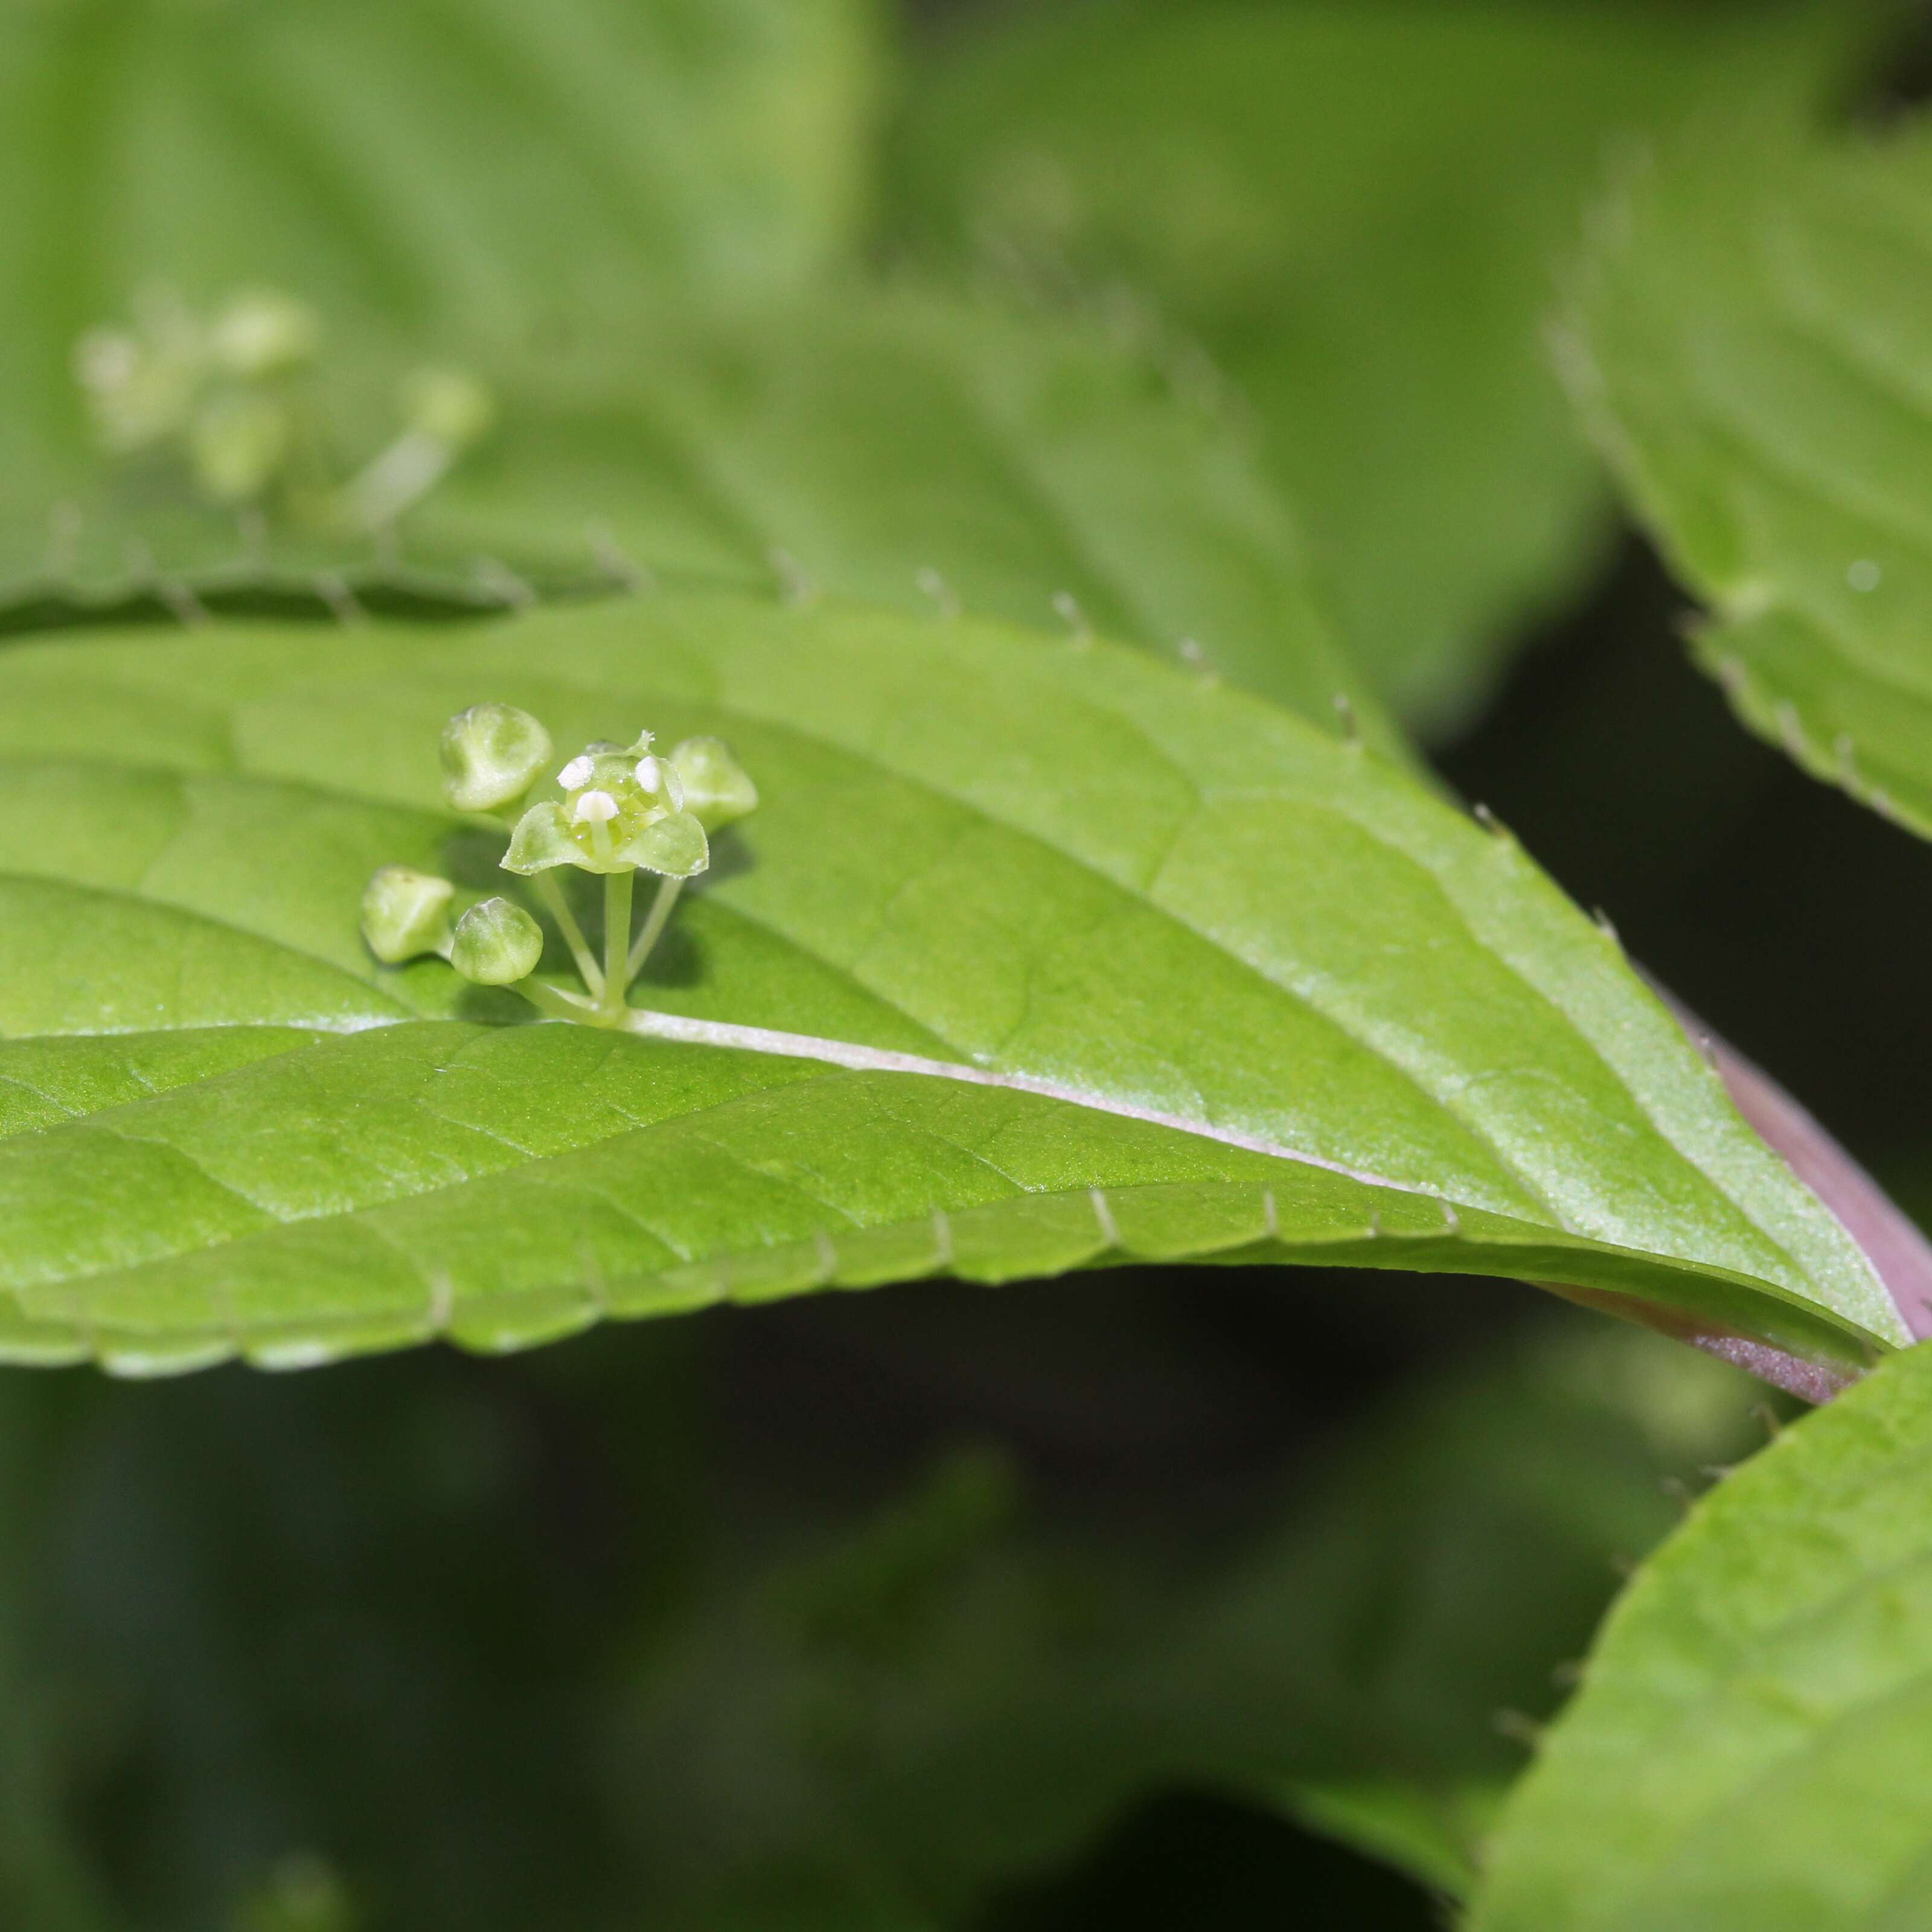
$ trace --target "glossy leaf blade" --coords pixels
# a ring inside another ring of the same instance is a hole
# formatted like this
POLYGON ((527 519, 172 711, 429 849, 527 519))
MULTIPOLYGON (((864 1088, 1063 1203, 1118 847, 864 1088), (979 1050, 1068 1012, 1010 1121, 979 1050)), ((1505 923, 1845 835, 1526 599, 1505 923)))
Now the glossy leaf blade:
POLYGON ((1932 832, 1932 663, 1924 648, 1923 614, 1932 592, 1932 428, 1924 405, 1932 386, 1932 256, 1923 212, 1932 188, 1932 137, 1916 124, 1854 146, 1833 148, 1772 113, 1708 124, 1633 176, 1602 218, 1578 302, 1572 386, 1644 517, 1678 570, 1716 613, 1695 648, 1745 722, 1817 776, 1924 835, 1932 832))
POLYGON ((1503 1822, 1474 1924, 1476 1932, 1561 1932, 1667 1925, 1691 1932, 1750 1924, 1772 1932, 1824 1932, 1924 1925, 1932 1839, 1928 1809, 1932 1519, 1925 1476, 1932 1455, 1932 1349, 1903 1354, 1841 1402, 1802 1422, 1720 1486, 1639 1576, 1606 1627, 1583 1683, 1503 1822))
MULTIPOLYGON (((19 644, 0 653, 1 1056, 70 1052, 89 1092, 139 1076, 122 1058, 173 1030, 275 1027, 290 1050, 168 1089, 107 1120, 31 1126, 0 1155, 19 1238, 7 1251, 24 1353, 100 1346, 126 1364, 246 1347, 270 1357, 453 1332, 497 1346, 622 1312, 937 1272, 996 1280, 1123 1257, 1291 1258, 1508 1274, 1653 1306, 1662 1321, 1753 1336, 1845 1373, 1904 1331, 1849 1238, 1738 1120, 1712 1072, 1616 953, 1504 836, 1475 826, 1378 760, 1259 702, 1109 646, 859 608, 663 598, 440 632, 265 627, 19 644), (485 698, 536 711, 561 746, 650 728, 724 735, 755 776, 765 803, 727 842, 637 999, 727 1048, 524 1024, 514 994, 472 993, 437 961, 379 970, 356 932, 361 884, 386 862, 448 870, 471 898, 501 888, 494 844, 441 806, 433 746, 444 718, 485 698)), ((15 1083, 64 1108, 66 1082, 29 1071, 15 1083)))

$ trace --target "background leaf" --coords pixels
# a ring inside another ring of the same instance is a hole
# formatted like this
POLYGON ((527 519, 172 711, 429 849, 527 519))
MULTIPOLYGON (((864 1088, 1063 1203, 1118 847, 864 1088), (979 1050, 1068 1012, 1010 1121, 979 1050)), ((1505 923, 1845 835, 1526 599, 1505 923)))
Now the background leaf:
POLYGON ((1874 9, 1796 10, 1742 20, 1646 8, 1126 4, 1059 9, 1029 30, 1003 27, 974 50, 945 44, 909 118, 905 227, 916 238, 938 232, 1055 282, 1118 278, 1204 350, 1252 404, 1271 466, 1303 512, 1332 578, 1342 630, 1406 718, 1436 734, 1462 722, 1488 692, 1509 643, 1571 596, 1600 562, 1610 532, 1604 491, 1549 368, 1543 334, 1557 297, 1553 273, 1610 155, 1756 65, 1792 102, 1818 100, 1837 85, 1849 48, 1872 38, 1874 9))
POLYGON ((1675 566, 1717 612, 1696 649, 1744 720, 1813 772, 1923 834, 1932 831, 1932 704, 1921 617, 1932 582, 1932 428, 1924 410, 1932 376, 1932 268, 1921 214, 1932 182, 1932 140, 1919 124, 1834 149, 1762 110, 1702 126, 1633 177, 1602 219, 1580 302, 1573 380, 1585 408, 1675 566))
POLYGON ((239 0, 182 8, 161 0, 54 0, 6 10, 0 88, 11 139, 0 175, 0 220, 13 260, 4 332, 55 394, 76 334, 120 310, 142 282, 160 278, 200 302, 264 280, 457 343, 524 339, 561 318, 629 306, 640 289, 707 281, 769 291, 842 256, 854 239, 868 190, 868 139, 880 80, 877 9, 867 0, 560 0, 536 10, 494 0, 455 8, 441 0, 305 0, 286 6, 239 0))
POLYGON ((477 357, 542 341, 555 354, 560 332, 699 286, 769 297, 846 255, 863 212, 882 52, 872 0, 561 0, 543 8, 364 0, 225 0, 184 7, 155 0, 50 0, 0 11, 0 242, 14 266, 0 298, 0 586, 14 623, 59 619, 74 598, 181 605, 224 588, 312 602, 319 573, 332 598, 379 593, 392 604, 502 603, 504 590, 470 556, 424 558, 425 570, 405 573, 369 544, 278 532, 271 546, 152 464, 116 470, 92 447, 71 364, 83 332, 124 320, 143 291, 168 289, 199 310, 266 283, 316 304, 334 334, 328 401, 345 460, 365 459, 395 428, 392 389, 416 361, 477 357))
POLYGON ((0 626, 32 628, 88 608, 191 613, 206 602, 258 610, 363 601, 401 615, 610 591, 652 570, 766 586, 809 580, 849 594, 1050 622, 1054 611, 1222 670, 1340 729, 1338 696, 1385 750, 1400 743, 1311 597, 1292 520, 1226 412, 1149 346, 980 303, 876 290, 852 272, 880 64, 869 1, 570 2, 544 10, 316 0, 301 7, 100 8, 74 0, 0 22, 0 110, 18 132, 0 166, 0 238, 23 268, 0 299, 0 626), (143 290, 169 287, 200 309, 264 284, 313 303, 330 332, 308 402, 344 464, 366 461, 395 432, 395 384, 424 358, 459 361, 489 380, 502 426, 421 514, 375 538, 236 514, 202 498, 180 464, 110 459, 95 447, 70 365, 85 331, 124 318, 143 290))
POLYGON ((1372 756, 1256 701, 1108 647, 847 608, 791 614, 736 600, 660 600, 535 616, 459 635, 262 628, 17 645, 0 654, 0 1049, 22 1110, 4 1160, 17 1356, 100 1352, 125 1370, 187 1366, 233 1352, 287 1362, 452 1331, 478 1346, 515 1346, 617 1314, 946 1271, 994 1280, 1124 1256, 1240 1256, 1504 1273, 1668 1306, 1670 1321, 1749 1335, 1844 1372, 1905 1330, 1857 1250, 1733 1113, 1715 1076, 1598 932, 1561 899, 1507 836, 1475 826, 1372 756), (674 1016, 811 1036, 843 1072, 808 1060, 521 1024, 514 994, 474 995, 439 962, 375 969, 354 925, 361 884, 380 862, 451 867, 473 895, 501 877, 440 806, 430 748, 442 719, 484 694, 536 710, 563 746, 635 726, 728 735, 767 801, 690 906, 643 998, 674 1016))
MULTIPOLYGON (((1442 1778, 1504 1775, 1520 1754, 1492 1726, 1498 1704, 1540 1713, 1616 1578, 1677 1514, 1659 1485, 1756 1439, 1748 1379, 1658 1339, 1556 1310, 1495 1360, 1437 1361, 1320 1448, 1304 1479, 1244 1477, 1231 1500, 1185 1433, 1160 1435, 1166 1484, 1125 1476, 1126 1514, 1078 1502, 1022 1446, 952 1436, 881 1460, 856 1486, 822 1466, 838 1414, 876 1448, 897 1374, 925 1391, 916 1357, 880 1355, 856 1388, 823 1352, 842 1311, 828 1304, 641 1328, 505 1363, 426 1352, 292 1381, 224 1372, 172 1386, 15 1376, 0 1390, 8 1478, 23 1504, 8 1516, 5 1790, 18 1836, 0 1836, 0 1893, 29 1923, 172 1931, 223 1923, 238 1896, 266 1893, 292 1850, 324 1858, 368 1924, 520 1928, 546 1914, 578 1924, 717 1925, 934 1922, 986 1929, 1092 1924, 1043 1894, 1105 1882, 1085 1845, 1096 1825, 1144 1847, 1153 1820, 1122 1802, 1159 1791, 1246 1790, 1269 1804, 1283 1776, 1377 1767, 1425 1814, 1442 1778), (755 1456, 743 1437, 772 1416, 736 1348, 778 1325, 809 1421, 755 1456), (64 1919, 50 1872, 92 1860, 104 1878, 64 1919)), ((1174 1330, 1138 1329, 1148 1283, 1112 1280, 1100 1346, 1086 1306, 1043 1332, 1039 1298, 871 1298, 866 1331, 921 1330, 955 1366, 996 1336, 1037 1361, 1048 1331, 1087 1363, 1123 1345, 1130 1384, 1176 1398, 1174 1330)), ((1254 1812, 1253 1852, 1294 1870, 1295 1840, 1254 1812)))
POLYGON ((1642 1573, 1608 1622, 1577 1696, 1503 1822, 1474 1925, 1480 1932, 1670 1924, 1690 1932, 1748 1922, 1778 1932, 1927 1924, 1928 1750, 1926 1576, 1932 1572, 1932 1520, 1924 1477, 1932 1442, 1932 1350, 1907 1352, 1845 1400, 1806 1420, 1720 1486, 1642 1573))
POLYGON ((1744 1378, 1636 1335, 1556 1329, 1489 1364, 1426 1376, 1330 1448, 1315 1488, 1250 1525, 1238 1556, 1193 1552, 1085 1546, 1029 1526, 1001 1464, 956 1458, 868 1524, 750 1577, 726 1570, 708 1586, 716 1602, 640 1663, 620 1731, 620 1787, 632 1792, 641 1849, 667 1880, 700 1900, 754 1889, 755 1872, 818 1868, 831 1882, 955 1923, 963 1904, 1068 1853, 1136 1796, 1168 1787, 1234 1790, 1349 1829, 1392 1850, 1398 1814, 1407 1823, 1400 1856, 1445 1892, 1467 1884, 1479 1818, 1522 1755, 1497 1728, 1499 1712, 1526 1724, 1556 1701, 1552 1669, 1580 1654, 1617 1573, 1669 1528, 1678 1509, 1660 1484, 1762 1440, 1744 1378))
MULTIPOLYGON (((1340 649, 1313 592, 1295 526, 1239 428, 1152 354, 1077 322, 905 288, 878 294, 854 286, 842 296, 766 304, 756 316, 710 308, 640 310, 629 328, 561 355, 482 362, 502 409, 498 430, 415 512, 380 540, 247 526, 196 498, 186 473, 112 464, 74 434, 54 478, 30 464, 13 472, 18 514, 0 524, 0 627, 27 628, 96 606, 192 615, 204 604, 245 609, 365 601, 406 615, 614 593, 657 578, 806 594, 818 586, 932 612, 960 607, 1039 624, 1100 627, 1292 705, 1336 735, 1358 730, 1384 752, 1408 755, 1370 685, 1340 649)), ((380 445, 380 354, 349 358, 341 406, 380 445)))
POLYGON ((819 588, 932 613, 950 607, 1042 626, 1090 626, 1288 704, 1333 733, 1358 727, 1381 749, 1399 752, 1402 742, 1317 604, 1294 525, 1238 427, 1154 352, 1074 322, 904 287, 878 296, 856 290, 751 321, 708 316, 667 323, 614 356, 527 368, 506 381, 506 431, 429 502, 411 532, 441 553, 598 560, 597 543, 668 574, 819 588))
MULTIPOLYGON (((461 606, 611 593, 656 579, 801 595, 821 588, 933 614, 953 607, 1042 626, 1096 627, 1288 704, 1335 734, 1358 728, 1382 750, 1408 755, 1370 686, 1338 646, 1312 590, 1295 525, 1238 424, 1151 352, 1075 321, 905 286, 880 292, 851 285, 838 295, 765 304, 756 314, 713 308, 641 308, 628 329, 557 354, 484 362, 502 412, 497 430, 386 539, 314 538, 279 526, 250 541, 232 515, 196 502, 187 479, 114 469, 75 447, 76 518, 51 574, 47 518, 37 512, 0 527, 0 581, 14 572, 13 623, 31 628, 52 598, 113 605, 161 587, 222 607, 302 598, 314 608, 318 578, 332 574, 382 608, 412 596, 461 606)), ((368 399, 352 364, 347 407, 368 399)), ((26 472, 16 487, 44 490, 44 478, 26 472)))

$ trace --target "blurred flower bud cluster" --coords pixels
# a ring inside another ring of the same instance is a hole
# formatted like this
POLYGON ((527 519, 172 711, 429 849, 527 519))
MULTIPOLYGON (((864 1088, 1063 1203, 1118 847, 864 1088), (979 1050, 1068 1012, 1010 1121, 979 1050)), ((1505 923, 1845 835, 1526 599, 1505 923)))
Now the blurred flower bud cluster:
POLYGON ((134 302, 131 323, 91 328, 76 344, 73 367, 98 442, 111 456, 175 462, 196 496, 219 507, 253 511, 314 529, 374 532, 388 528, 437 484, 463 453, 489 434, 496 418, 495 400, 484 385, 460 369, 428 367, 410 370, 395 386, 393 403, 398 427, 390 442, 357 465, 344 464, 341 436, 322 397, 327 344, 320 318, 310 305, 282 291, 261 287, 234 292, 207 315, 198 313, 171 290, 148 289, 134 302))

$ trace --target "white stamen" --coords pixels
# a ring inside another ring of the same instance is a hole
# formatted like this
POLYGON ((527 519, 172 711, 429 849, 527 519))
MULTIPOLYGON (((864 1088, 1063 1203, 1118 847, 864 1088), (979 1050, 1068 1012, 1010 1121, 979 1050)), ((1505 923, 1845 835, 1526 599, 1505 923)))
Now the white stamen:
POLYGON ((599 790, 585 792, 577 801, 572 814, 572 823, 608 823, 616 817, 619 808, 614 798, 608 792, 599 790))
POLYGON ((646 792, 654 793, 661 789, 662 780, 662 768, 659 760, 654 756, 646 756, 638 761, 635 768, 635 778, 639 786, 646 792))
POLYGON ((580 754, 565 766, 559 774, 558 783, 566 790, 574 790, 588 783, 594 772, 593 761, 588 754, 580 754))

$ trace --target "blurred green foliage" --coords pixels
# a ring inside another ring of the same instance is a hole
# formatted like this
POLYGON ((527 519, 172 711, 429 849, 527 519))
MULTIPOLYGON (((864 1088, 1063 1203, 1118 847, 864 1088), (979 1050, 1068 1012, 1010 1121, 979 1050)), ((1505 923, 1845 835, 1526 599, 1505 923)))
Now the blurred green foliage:
POLYGON ((1918 220, 1932 179, 1932 142, 1915 125, 1852 146, 1824 140, 1762 101, 1688 129, 1620 188, 1580 272, 1567 362, 1577 404, 1623 475, 1633 502, 1683 577, 1714 608, 1696 650, 1742 718, 1818 778, 1923 836, 1932 835, 1932 704, 1923 682, 1923 614, 1932 572, 1921 523, 1928 431, 1919 398, 1932 359, 1923 292, 1931 268, 1918 220))
POLYGON ((1448 6, 1090 0, 944 46, 907 117, 900 218, 915 248, 962 249, 1050 289, 1106 287, 1193 339, 1248 404, 1265 460, 1301 507, 1329 574, 1343 630, 1406 718, 1438 738, 1467 724, 1525 627, 1561 610, 1601 567, 1611 528, 1607 491, 1555 380, 1546 345, 1558 266, 1578 243, 1582 212, 1618 161, 1719 94, 1759 86, 1795 112, 1822 106, 1874 35, 1880 10, 1855 4, 1729 11, 1538 5, 1515 0, 1448 6))
MULTIPOLYGON (((866 1440, 886 1408, 792 1419, 790 1440, 748 1443, 756 1373, 734 1350, 752 1313, 605 1334, 511 1364, 410 1355, 287 1382, 238 1371, 136 1388, 82 1380, 7 1383, 9 1493, 40 1504, 9 1514, 8 1705, 40 1722, 9 1731, 3 1898, 20 1924, 345 1930, 352 1925, 734 1925, 761 1899, 780 1924, 815 1898, 832 1924, 962 1924, 1017 1880, 1072 1856, 1136 1796, 1187 1786, 1296 1809, 1373 1780, 1454 1847, 1460 1791, 1507 1778, 1520 1758, 1495 1714, 1546 1714, 1616 1578, 1676 1518, 1662 1477, 1688 1483, 1757 1438, 1750 1384, 1661 1342, 1564 1316, 1492 1363, 1426 1376, 1328 1444, 1282 1499, 1251 1475, 1210 1522, 1190 1521, 1193 1482, 1111 1524, 986 1432, 878 1465, 866 1440), (810 1501, 790 1494, 800 1460, 816 1464, 810 1501)), ((959 1327, 938 1312, 880 1355, 872 1375, 945 1374, 959 1327)), ((1178 1365, 1130 1300, 1126 1358, 1157 1387, 1178 1365)), ((995 1366, 1029 1328, 987 1309, 995 1366)))

